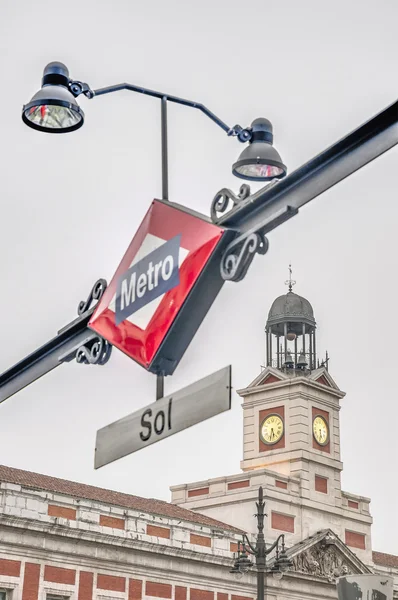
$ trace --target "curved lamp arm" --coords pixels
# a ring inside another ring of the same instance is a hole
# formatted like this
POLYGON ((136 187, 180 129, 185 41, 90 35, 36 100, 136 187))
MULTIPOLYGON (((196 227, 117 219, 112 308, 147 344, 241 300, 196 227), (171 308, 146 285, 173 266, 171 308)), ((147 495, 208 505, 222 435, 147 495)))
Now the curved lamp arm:
MULTIPOLYGON (((256 556, 258 553, 256 549, 251 543, 247 535, 243 533, 243 547, 251 554, 256 556)), ((284 547, 284 534, 281 534, 270 547, 265 550, 265 556, 267 556, 278 546, 280 541, 282 540, 282 544, 284 547)))
POLYGON ((245 549, 246 545, 246 543, 249 548, 247 549, 249 553, 256 556, 257 555, 257 551, 250 542, 247 535, 245 534, 243 534, 243 546, 245 549))
POLYGON ((98 96, 123 90, 126 90, 143 94, 160 99, 198 109, 207 116, 221 128, 230 136, 236 137, 243 143, 250 141, 252 134, 249 128, 244 129, 239 124, 231 128, 203 104, 160 92, 126 83, 122 83, 102 88, 93 91, 86 83, 71 80, 69 83, 69 88, 73 95, 76 97, 82 94, 91 99, 98 96))
POLYGON ((284 534, 282 534, 278 536, 278 537, 272 545, 267 549, 266 548, 265 554, 266 556, 272 552, 279 544, 279 541, 282 540, 282 546, 284 546, 284 534))

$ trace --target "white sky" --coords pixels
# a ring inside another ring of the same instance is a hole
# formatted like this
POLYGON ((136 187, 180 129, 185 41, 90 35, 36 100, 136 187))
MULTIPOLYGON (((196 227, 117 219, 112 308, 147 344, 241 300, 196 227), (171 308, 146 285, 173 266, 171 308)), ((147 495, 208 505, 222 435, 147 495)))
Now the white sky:
MULTIPOLYGON (((86 114, 85 127, 73 134, 54 136, 40 134, 22 125, 20 109, 39 88, 43 67, 52 60, 65 61, 73 77, 87 82, 94 88, 126 81, 203 102, 229 124, 248 125, 260 115, 273 121, 276 147, 291 171, 390 104, 397 97, 397 2, 290 0, 286 2, 222 0, 195 2, 71 0, 66 4, 45 0, 15 2, 4 0, 0 5, 1 218, 0 222, 1 326, 0 372, 54 336, 56 331, 75 317, 77 306, 99 276, 110 280, 152 199, 161 195, 158 101, 126 92, 80 102, 86 114)), ((264 324, 272 299, 286 291, 287 265, 292 260, 297 291, 312 302, 318 324, 318 350, 331 353, 330 373, 347 393, 341 413, 343 489, 372 498, 373 549, 398 554, 396 513, 398 444, 397 439, 396 317, 397 277, 396 227, 398 214, 396 179, 398 151, 397 147, 317 199, 270 236, 271 247, 267 256, 256 258, 244 282, 226 284, 166 389, 167 393, 232 363, 234 388, 244 388, 258 373, 264 361, 264 324)), ((154 400, 155 378, 116 351, 107 367, 62 366, 0 406, 0 463, 151 497, 170 499, 169 485, 239 472, 242 449, 242 418, 239 398, 234 395, 233 410, 98 471, 93 470, 95 430, 154 400)), ((200 113, 184 107, 170 105, 170 198, 207 214, 214 194, 225 185, 237 191, 241 183, 231 175, 231 165, 242 148, 200 113)))

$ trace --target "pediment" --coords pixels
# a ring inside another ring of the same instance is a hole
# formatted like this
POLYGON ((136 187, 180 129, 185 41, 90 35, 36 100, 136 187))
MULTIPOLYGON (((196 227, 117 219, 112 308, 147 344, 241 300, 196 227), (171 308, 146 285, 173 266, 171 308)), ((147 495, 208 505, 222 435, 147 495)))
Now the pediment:
POLYGON ((329 529, 323 530, 288 549, 287 553, 289 557, 293 562, 293 566, 290 572, 296 572, 304 575, 326 579, 330 582, 334 582, 336 578, 344 575, 359 574, 367 574, 372 572, 348 547, 340 538, 329 529))
POLYGON ((324 386, 329 387, 335 390, 341 391, 334 380, 326 369, 325 367, 321 367, 309 373, 309 379, 324 386))
POLYGON ((289 378, 286 374, 279 370, 272 367, 266 367, 255 379, 255 380, 251 382, 247 388, 251 388, 287 380, 289 378))

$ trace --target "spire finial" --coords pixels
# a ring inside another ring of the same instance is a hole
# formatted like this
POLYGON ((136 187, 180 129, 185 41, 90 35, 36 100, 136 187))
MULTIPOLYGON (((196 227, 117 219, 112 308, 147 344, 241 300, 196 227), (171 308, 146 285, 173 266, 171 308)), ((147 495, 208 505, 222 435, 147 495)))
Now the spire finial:
POLYGON ((292 268, 290 263, 289 266, 289 279, 285 281, 285 285, 288 285, 289 289, 289 292, 293 292, 292 291, 293 286, 296 284, 296 281, 292 279, 292 268))

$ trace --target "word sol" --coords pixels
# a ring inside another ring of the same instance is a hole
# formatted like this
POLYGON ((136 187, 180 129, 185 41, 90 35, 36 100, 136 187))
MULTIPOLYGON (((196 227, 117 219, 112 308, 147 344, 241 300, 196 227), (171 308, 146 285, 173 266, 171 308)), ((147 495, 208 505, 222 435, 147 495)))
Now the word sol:
POLYGON ((165 431, 170 431, 172 427, 172 398, 170 398, 168 402, 167 410, 152 411, 150 408, 144 411, 141 418, 141 426, 144 430, 139 432, 141 440, 145 442, 150 440, 153 433, 159 436, 165 431))

